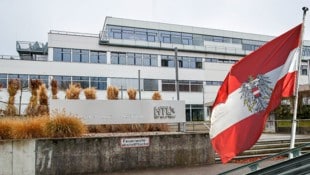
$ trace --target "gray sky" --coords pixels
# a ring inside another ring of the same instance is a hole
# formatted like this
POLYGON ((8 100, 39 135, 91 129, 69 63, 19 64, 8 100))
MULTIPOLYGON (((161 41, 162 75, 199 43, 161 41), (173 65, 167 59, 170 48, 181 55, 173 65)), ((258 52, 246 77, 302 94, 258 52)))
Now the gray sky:
MULTIPOLYGON (((302 22, 302 7, 306 6, 310 9, 310 0, 0 0, 0 55, 17 55, 15 44, 17 40, 22 41, 34 41, 47 42, 47 35, 50 30, 58 30, 98 34, 103 26, 105 17, 108 16, 133 19, 177 24, 210 28, 236 31, 277 36, 302 22)), ((304 39, 310 40, 310 11, 306 17, 304 39)))

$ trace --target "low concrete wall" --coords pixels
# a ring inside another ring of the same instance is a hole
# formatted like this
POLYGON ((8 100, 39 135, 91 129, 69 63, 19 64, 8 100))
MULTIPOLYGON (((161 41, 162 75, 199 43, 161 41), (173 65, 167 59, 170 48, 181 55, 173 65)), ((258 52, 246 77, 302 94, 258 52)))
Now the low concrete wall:
POLYGON ((143 133, 115 134, 109 135, 105 134, 99 137, 76 138, 62 139, 41 139, 10 141, 0 141, 0 175, 19 174, 85 174, 121 171, 132 169, 138 169, 160 167, 187 166, 214 163, 214 153, 212 150, 208 133, 157 133, 143 133), (133 138, 143 138, 149 140, 148 144, 141 147, 122 147, 121 142, 122 139, 130 139, 133 138), (14 170, 18 167, 18 171, 14 170))

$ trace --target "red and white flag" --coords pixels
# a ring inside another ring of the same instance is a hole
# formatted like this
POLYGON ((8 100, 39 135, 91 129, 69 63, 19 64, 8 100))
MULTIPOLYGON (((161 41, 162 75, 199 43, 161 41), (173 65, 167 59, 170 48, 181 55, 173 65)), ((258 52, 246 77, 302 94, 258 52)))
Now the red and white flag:
POLYGON ((295 88, 295 82, 298 70, 298 48, 300 44, 300 39, 302 23, 294 28, 269 42, 242 59, 234 65, 232 67, 219 90, 215 101, 213 105, 211 120, 210 136, 214 150, 219 154, 223 163, 230 161, 234 157, 245 150, 250 149, 256 143, 264 129, 266 121, 270 112, 276 108, 280 103, 282 97, 288 97, 293 95, 295 88))

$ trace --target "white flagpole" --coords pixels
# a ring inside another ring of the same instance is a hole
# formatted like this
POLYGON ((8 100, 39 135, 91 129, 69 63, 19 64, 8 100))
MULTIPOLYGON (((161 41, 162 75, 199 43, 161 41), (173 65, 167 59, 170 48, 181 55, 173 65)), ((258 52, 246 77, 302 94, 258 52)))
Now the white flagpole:
MULTIPOLYGON (((299 82, 299 72, 301 63, 302 55, 303 41, 304 27, 305 17, 308 10, 307 6, 302 8, 303 12, 303 16, 301 32, 300 39, 300 43, 301 41, 299 48, 298 64, 298 68, 295 87, 295 92, 294 107, 292 124, 291 133, 290 149, 294 148, 295 146, 296 127, 297 125, 297 114, 298 100, 299 82)), ((290 159, 293 158, 293 154, 291 152, 289 156, 290 159)), ((310 73, 308 72, 307 72, 308 74, 310 73)))

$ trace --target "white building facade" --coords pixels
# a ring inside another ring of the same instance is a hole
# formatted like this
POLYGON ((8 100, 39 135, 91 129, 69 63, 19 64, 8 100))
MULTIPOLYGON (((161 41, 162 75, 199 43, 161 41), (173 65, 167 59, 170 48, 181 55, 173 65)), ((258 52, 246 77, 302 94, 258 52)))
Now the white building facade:
MULTIPOLYGON (((21 97, 21 91, 16 96, 16 104, 21 104, 21 114, 29 101, 30 96, 28 85, 30 79, 40 79, 49 87, 51 79, 57 79, 60 90, 58 98, 65 98, 65 89, 72 83, 80 83, 82 88, 93 87, 97 88, 97 99, 106 99, 106 90, 109 85, 117 86, 121 91, 119 95, 119 99, 128 99, 126 89, 134 88, 141 92, 141 99, 151 99, 153 91, 159 91, 164 100, 177 100, 175 57, 177 53, 179 68, 178 66, 179 99, 186 102, 186 121, 200 121, 207 120, 209 116, 208 108, 205 104, 211 104, 215 98, 217 91, 231 66, 240 59, 274 37, 269 36, 203 28, 153 22, 107 17, 102 30, 99 34, 92 34, 58 31, 49 31, 48 36, 48 45, 35 42, 17 42, 17 50, 21 56, 17 57, 0 56, 0 81, 2 88, 0 92, 0 108, 4 109, 8 96, 6 89, 9 79, 18 78, 22 80, 24 89, 21 97)), ((310 42, 305 40, 301 72, 301 79, 300 84, 309 84, 308 71, 309 73, 308 59, 310 59, 310 42)), ((79 98, 85 99, 82 93, 79 98)))

